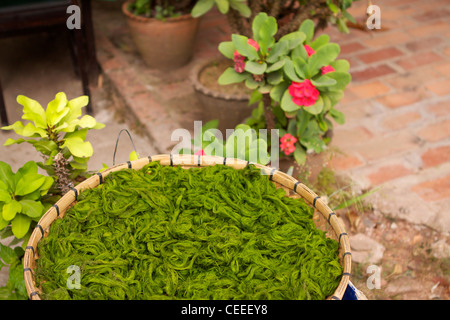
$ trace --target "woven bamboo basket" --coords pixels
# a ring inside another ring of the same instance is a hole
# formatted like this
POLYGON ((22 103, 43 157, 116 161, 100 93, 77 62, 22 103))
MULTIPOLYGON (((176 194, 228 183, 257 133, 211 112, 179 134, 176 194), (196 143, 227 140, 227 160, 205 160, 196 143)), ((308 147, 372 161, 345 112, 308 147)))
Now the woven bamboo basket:
MULTIPOLYGON (((164 166, 180 166, 185 169, 196 167, 204 167, 218 164, 230 166, 236 169, 242 169, 250 163, 242 160, 212 156, 181 155, 156 155, 147 158, 143 158, 114 166, 100 173, 95 174, 67 192, 63 197, 44 214, 33 231, 26 248, 23 261, 24 267, 24 278, 29 300, 41 300, 40 295, 41 291, 35 284, 33 271, 36 267, 36 261, 40 255, 37 248, 39 241, 51 231, 51 224, 58 218, 63 218, 66 211, 77 199, 78 195, 84 190, 94 188, 103 183, 106 176, 112 172, 127 169, 139 170, 151 161, 158 161, 164 166)), ((339 284, 333 295, 326 299, 331 300, 341 300, 349 283, 351 268, 351 252, 349 238, 342 222, 336 215, 316 194, 303 184, 291 176, 270 167, 254 164, 258 168, 264 171, 278 188, 282 188, 286 191, 286 195, 293 198, 302 198, 315 209, 313 217, 316 227, 326 232, 327 236, 339 242, 339 261, 343 268, 343 274, 339 284)))

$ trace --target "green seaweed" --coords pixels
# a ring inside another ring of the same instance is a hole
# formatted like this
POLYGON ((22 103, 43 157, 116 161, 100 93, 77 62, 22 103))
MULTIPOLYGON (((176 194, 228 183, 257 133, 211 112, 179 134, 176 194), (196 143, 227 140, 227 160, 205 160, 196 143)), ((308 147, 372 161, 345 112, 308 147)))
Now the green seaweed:
POLYGON ((140 170, 128 169, 110 173, 103 184, 81 193, 76 204, 66 212, 64 219, 57 219, 52 225, 49 235, 38 243, 39 257, 35 274, 37 285, 42 287, 42 299, 253 299, 323 299, 332 294, 338 285, 342 274, 342 268, 338 261, 338 242, 328 238, 315 226, 312 219, 313 210, 303 200, 286 197, 284 190, 278 188, 253 165, 239 170, 220 165, 186 170, 180 167, 163 166, 158 162, 152 162, 140 170), (80 268, 80 289, 67 289, 68 269, 72 264, 80 268))

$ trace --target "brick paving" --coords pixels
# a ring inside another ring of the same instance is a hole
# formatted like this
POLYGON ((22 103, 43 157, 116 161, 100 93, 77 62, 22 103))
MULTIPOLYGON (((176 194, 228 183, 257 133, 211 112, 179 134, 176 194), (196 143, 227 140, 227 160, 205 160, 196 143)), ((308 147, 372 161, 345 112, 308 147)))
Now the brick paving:
MULTIPOLYGON (((385 0, 371 2, 381 7, 381 31, 369 32, 352 28, 350 34, 342 34, 330 27, 323 31, 330 35, 331 40, 341 45, 341 57, 350 60, 353 80, 337 108, 346 114, 346 125, 337 126, 331 146, 343 152, 332 160, 332 166, 338 171, 349 175, 364 188, 379 186, 380 190, 372 196, 372 200, 379 210, 389 215, 407 219, 416 223, 423 223, 441 231, 450 232, 450 2, 443 0, 420 1, 416 0, 385 0)), ((132 113, 153 140, 158 152, 168 152, 175 143, 169 140, 174 129, 182 127, 192 131, 194 120, 203 120, 205 116, 200 111, 188 75, 193 65, 202 59, 219 54, 217 48, 218 43, 229 39, 230 32, 224 18, 215 11, 202 18, 193 61, 187 66, 171 72, 163 73, 146 68, 137 56, 127 33, 125 22, 118 13, 111 19, 112 12, 97 9, 93 15, 99 18, 96 25, 99 61, 107 78, 113 82, 132 113)), ((365 17, 366 1, 358 1, 350 11, 360 21, 365 17)))

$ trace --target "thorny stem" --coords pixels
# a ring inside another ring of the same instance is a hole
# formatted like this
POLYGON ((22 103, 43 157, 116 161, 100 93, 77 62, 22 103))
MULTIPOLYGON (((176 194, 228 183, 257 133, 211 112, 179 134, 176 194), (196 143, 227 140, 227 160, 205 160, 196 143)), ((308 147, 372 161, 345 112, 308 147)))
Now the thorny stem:
POLYGON ((264 112, 266 123, 266 128, 268 132, 273 132, 270 130, 275 129, 275 120, 271 104, 272 101, 270 95, 266 92, 263 96, 264 112))

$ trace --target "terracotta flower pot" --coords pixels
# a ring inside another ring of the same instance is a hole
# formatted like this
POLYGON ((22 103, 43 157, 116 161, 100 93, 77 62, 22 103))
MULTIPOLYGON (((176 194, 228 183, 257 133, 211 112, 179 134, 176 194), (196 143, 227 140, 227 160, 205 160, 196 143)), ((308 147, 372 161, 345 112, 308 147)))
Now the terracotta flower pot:
POLYGON ((146 64, 149 68, 166 69, 175 69, 185 65, 190 61, 192 57, 195 39, 198 28, 198 18, 194 18, 189 14, 173 18, 168 18, 164 21, 159 20, 154 18, 150 18, 134 15, 127 9, 131 1, 126 1, 122 6, 122 10, 126 18, 130 33, 139 53, 146 64))
MULTIPOLYGON (((215 119, 219 119, 219 126, 218 128, 225 137, 226 129, 234 129, 239 124, 244 122, 251 115, 252 111, 258 104, 249 105, 249 101, 250 95, 242 91, 242 93, 231 93, 220 90, 217 90, 215 85, 208 86, 200 81, 200 74, 207 68, 221 61, 221 58, 214 58, 201 61, 192 68, 190 78, 194 88, 197 97, 201 105, 203 113, 203 121, 207 121, 215 119)), ((217 76, 211 82, 217 82, 217 80, 221 74, 221 72, 217 72, 217 76)), ((240 84, 245 87, 244 83, 240 84)))

